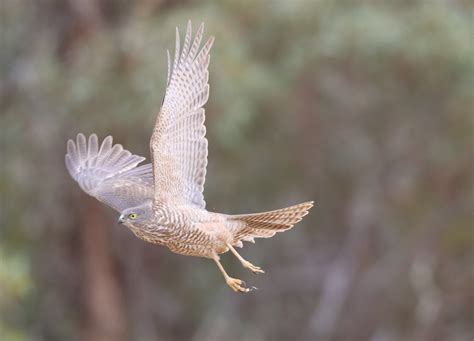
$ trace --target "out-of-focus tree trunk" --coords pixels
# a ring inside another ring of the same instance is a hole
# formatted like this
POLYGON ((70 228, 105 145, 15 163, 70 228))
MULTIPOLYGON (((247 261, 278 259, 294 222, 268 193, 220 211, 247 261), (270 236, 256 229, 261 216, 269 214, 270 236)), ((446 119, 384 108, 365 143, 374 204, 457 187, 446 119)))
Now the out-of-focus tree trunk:
POLYGON ((380 209, 379 204, 381 200, 376 190, 379 186, 377 180, 377 169, 367 170, 365 176, 360 177, 351 205, 348 206, 347 223, 349 230, 344 247, 340 255, 329 269, 327 276, 322 286, 322 292, 317 307, 311 317, 309 327, 310 334, 309 338, 314 338, 318 340, 333 340, 337 333, 337 328, 343 315, 345 303, 350 295, 352 289, 351 287, 354 281, 364 253, 368 246, 367 245, 372 228, 376 224, 377 214, 380 209))
POLYGON ((85 340, 96 341, 120 341, 126 339, 126 319, 121 288, 114 270, 113 260, 110 248, 110 222, 104 214, 104 210, 96 200, 85 195, 82 198, 82 210, 83 225, 81 229, 82 255, 83 262, 85 299, 84 308, 86 315, 84 332, 83 336, 85 340))

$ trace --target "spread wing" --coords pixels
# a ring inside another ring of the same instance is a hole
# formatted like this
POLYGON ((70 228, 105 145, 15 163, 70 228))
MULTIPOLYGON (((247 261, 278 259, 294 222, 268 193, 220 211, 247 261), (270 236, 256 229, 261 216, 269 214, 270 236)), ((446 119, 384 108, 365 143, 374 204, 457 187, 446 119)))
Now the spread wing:
POLYGON ((67 153, 65 157, 65 163, 70 174, 85 192, 111 207, 120 212, 126 208, 138 206, 153 198, 153 180, 151 163, 138 167, 136 166, 146 158, 133 155, 119 144, 113 145, 111 136, 106 137, 99 148, 97 134, 89 135, 88 142, 83 134, 78 134, 75 142, 70 139, 67 144, 67 153))
POLYGON ((203 23, 199 28, 193 41, 191 24, 189 21, 182 50, 180 50, 180 38, 178 29, 176 29, 176 49, 172 68, 168 51, 168 76, 167 87, 163 103, 157 118, 150 144, 154 177, 154 203, 167 203, 177 205, 193 205, 200 208, 205 208, 203 193, 206 172, 208 149, 208 143, 205 136, 206 130, 204 123, 205 118, 204 105, 207 101, 209 93, 208 77, 209 78, 208 68, 210 57, 209 52, 213 43, 213 36, 200 48, 203 32, 203 23))

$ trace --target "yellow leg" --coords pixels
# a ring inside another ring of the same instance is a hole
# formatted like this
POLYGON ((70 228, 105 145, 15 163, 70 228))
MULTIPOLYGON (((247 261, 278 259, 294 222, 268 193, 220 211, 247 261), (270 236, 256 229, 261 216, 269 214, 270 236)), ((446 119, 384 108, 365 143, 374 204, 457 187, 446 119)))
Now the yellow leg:
POLYGON ((265 271, 259 267, 254 265, 248 261, 243 258, 235 249, 233 246, 228 243, 227 244, 227 245, 232 253, 234 254, 244 267, 257 274, 258 273, 264 273, 265 271))
POLYGON ((217 256, 213 258, 224 277, 227 284, 230 288, 236 292, 249 292, 250 290, 249 288, 245 288, 245 284, 242 280, 233 278, 228 275, 219 260, 219 256, 217 256))

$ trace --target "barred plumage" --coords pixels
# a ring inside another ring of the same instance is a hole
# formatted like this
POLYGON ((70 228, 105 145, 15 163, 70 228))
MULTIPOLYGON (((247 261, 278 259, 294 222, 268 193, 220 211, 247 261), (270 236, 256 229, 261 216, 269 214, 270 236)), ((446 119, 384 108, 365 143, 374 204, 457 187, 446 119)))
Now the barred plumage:
POLYGON ((229 219, 240 221, 244 223, 235 233, 235 237, 236 243, 241 240, 254 242, 253 238, 267 238, 272 237, 275 233, 289 230, 305 216, 313 205, 313 201, 311 201, 277 210, 253 214, 235 215, 229 219))
POLYGON ((87 141, 83 134, 78 134, 75 142, 70 139, 67 144, 67 153, 65 157, 66 166, 70 174, 85 192, 115 209, 119 212, 127 208, 141 205, 153 198, 152 175, 151 163, 138 167, 136 166, 146 159, 130 153, 119 144, 113 145, 112 137, 108 136, 102 143, 99 150, 97 135, 91 134, 87 141))
POLYGON ((165 245, 172 251, 184 255, 205 257, 213 259, 223 274, 228 285, 234 290, 240 292, 249 291, 240 280, 229 277, 221 264, 218 255, 230 250, 245 267, 256 273, 264 271, 242 258, 233 247, 242 247, 242 241, 254 242, 254 238, 267 238, 291 228, 305 216, 313 205, 312 201, 274 211, 253 214, 231 215, 209 212, 205 208, 203 192, 207 165, 208 143, 206 136, 204 107, 209 95, 209 70, 210 50, 214 40, 213 36, 201 47, 204 25, 200 26, 193 40, 191 22, 188 23, 183 46, 180 50, 180 34, 176 28, 176 47, 173 64, 168 51, 168 66, 167 87, 162 106, 159 112, 150 142, 152 163, 137 167, 145 158, 130 153, 119 144, 113 145, 112 137, 105 138, 100 146, 97 136, 93 133, 88 139, 82 134, 78 134, 76 141, 68 140, 65 160, 68 171, 84 191, 120 212, 119 222, 123 223, 138 237, 148 242, 165 245))

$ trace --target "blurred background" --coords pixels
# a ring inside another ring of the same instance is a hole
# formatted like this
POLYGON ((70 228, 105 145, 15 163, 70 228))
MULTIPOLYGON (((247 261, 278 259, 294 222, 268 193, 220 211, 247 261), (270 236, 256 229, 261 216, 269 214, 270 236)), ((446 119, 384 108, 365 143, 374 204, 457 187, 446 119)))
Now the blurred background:
POLYGON ((3 1, 0 6, 0 131, 1 135, 0 218, 0 340, 99 340, 103 341, 148 340, 447 340, 474 340, 474 253, 473 211, 474 6, 471 1, 271 1, 71 0, 3 1), (162 247, 147 244, 116 223, 117 213, 84 194, 67 173, 64 163, 66 141, 80 132, 114 136, 115 141, 135 153, 149 157, 148 141, 163 94, 166 77, 166 48, 174 50, 175 26, 184 31, 187 20, 206 23, 205 36, 216 35, 210 66, 211 93, 206 112, 210 154, 205 194, 208 210, 229 213, 245 213, 272 209, 312 199, 317 204, 294 230, 244 247, 241 254, 267 271, 258 277, 243 269, 232 255, 223 255, 223 263, 230 274, 260 289, 242 296, 230 291, 213 261, 179 256, 162 247))

